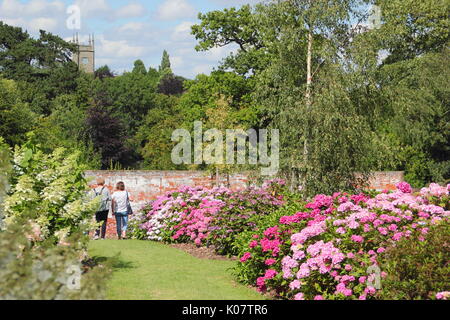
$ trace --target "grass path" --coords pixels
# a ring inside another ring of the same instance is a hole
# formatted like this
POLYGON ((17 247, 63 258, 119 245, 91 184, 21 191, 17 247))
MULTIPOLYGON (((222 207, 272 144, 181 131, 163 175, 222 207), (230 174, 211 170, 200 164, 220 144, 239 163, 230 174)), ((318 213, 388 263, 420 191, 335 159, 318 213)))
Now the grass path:
POLYGON ((114 300, 198 300, 202 299, 207 300, 259 300, 264 298, 255 291, 236 283, 233 278, 229 269, 234 266, 234 261, 211 260, 199 259, 179 250, 166 245, 149 241, 129 240, 120 241, 116 240, 90 241, 89 254, 100 260, 113 257, 120 253, 118 260, 114 264, 113 274, 108 284, 107 298, 114 300))

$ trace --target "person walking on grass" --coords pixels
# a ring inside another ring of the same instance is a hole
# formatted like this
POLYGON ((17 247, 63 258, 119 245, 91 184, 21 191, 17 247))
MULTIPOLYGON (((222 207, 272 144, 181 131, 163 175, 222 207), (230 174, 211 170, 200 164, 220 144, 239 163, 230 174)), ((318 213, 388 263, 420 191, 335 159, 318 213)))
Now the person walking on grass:
POLYGON ((125 189, 125 184, 122 182, 118 182, 116 186, 117 191, 113 193, 112 198, 112 210, 116 220, 116 224, 118 239, 126 239, 126 234, 128 223, 128 215, 132 214, 132 212, 128 193, 125 189))
POLYGON ((109 212, 111 205, 111 196, 109 190, 105 185, 105 180, 102 178, 97 178, 97 187, 93 190, 96 197, 101 197, 100 207, 96 213, 96 222, 98 223, 102 222, 102 225, 95 230, 94 240, 98 240, 100 236, 100 230, 101 232, 101 239, 105 239, 106 234, 107 222, 109 212))

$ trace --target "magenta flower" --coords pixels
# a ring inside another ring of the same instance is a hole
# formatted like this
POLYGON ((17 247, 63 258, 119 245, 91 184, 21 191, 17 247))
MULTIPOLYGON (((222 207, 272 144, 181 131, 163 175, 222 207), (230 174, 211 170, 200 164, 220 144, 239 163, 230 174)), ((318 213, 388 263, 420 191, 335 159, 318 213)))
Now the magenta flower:
POLYGON ((396 188, 402 192, 405 193, 411 193, 412 191, 412 189, 410 185, 406 182, 401 182, 397 184, 396 183, 396 188))
POLYGON ((386 249, 382 247, 381 247, 377 249, 377 253, 379 253, 379 254, 384 252, 386 249))
POLYGON ((254 240, 250 242, 249 247, 252 248, 256 247, 258 245, 258 241, 254 240))
POLYGON ((386 235, 388 234, 388 230, 387 229, 383 227, 380 227, 376 229, 378 230, 380 234, 385 235, 386 235))
POLYGON ((357 235, 352 235, 351 238, 351 240, 358 243, 362 243, 364 240, 365 239, 361 236, 357 235))
POLYGON ((402 238, 403 234, 402 232, 398 232, 397 234, 396 232, 392 238, 394 241, 398 241, 402 238))
POLYGON ((251 253, 249 252, 245 252, 247 253, 243 253, 245 254, 241 257, 240 262, 242 262, 242 263, 246 261, 251 258, 251 253))
POLYGON ((271 259, 266 259, 265 261, 265 265, 270 266, 276 263, 276 260, 274 259, 269 258, 271 259))
POLYGON ((265 273, 264 278, 269 279, 271 279, 276 276, 278 272, 277 271, 272 269, 267 269, 265 273))

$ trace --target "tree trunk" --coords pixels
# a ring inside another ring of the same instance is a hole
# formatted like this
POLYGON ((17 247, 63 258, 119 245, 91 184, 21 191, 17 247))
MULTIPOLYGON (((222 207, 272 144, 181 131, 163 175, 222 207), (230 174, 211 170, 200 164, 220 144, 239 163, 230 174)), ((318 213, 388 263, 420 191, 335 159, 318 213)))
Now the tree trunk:
MULTIPOLYGON (((305 97, 306 109, 308 120, 309 118, 309 114, 311 110, 312 104, 312 54, 313 36, 313 32, 311 28, 308 34, 307 57, 307 76, 305 97)), ((308 147, 309 128, 310 124, 309 119, 306 124, 304 141, 303 160, 303 175, 301 183, 303 188, 306 188, 306 179, 308 159, 309 152, 308 147)))
POLYGON ((219 169, 220 168, 216 167, 216 184, 218 188, 220 186, 220 182, 219 169))

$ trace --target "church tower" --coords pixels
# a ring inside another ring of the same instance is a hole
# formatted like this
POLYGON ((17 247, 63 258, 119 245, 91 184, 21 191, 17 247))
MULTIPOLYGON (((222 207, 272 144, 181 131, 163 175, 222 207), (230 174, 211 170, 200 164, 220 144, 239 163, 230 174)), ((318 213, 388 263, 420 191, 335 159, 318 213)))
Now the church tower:
POLYGON ((73 41, 78 47, 78 52, 73 53, 73 61, 78 65, 80 70, 82 70, 87 73, 94 73, 95 69, 95 47, 94 36, 89 35, 89 40, 88 44, 80 44, 78 38, 78 34, 75 35, 73 41))

